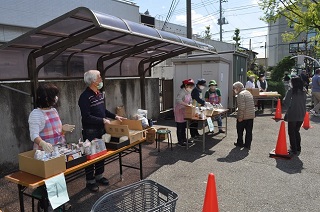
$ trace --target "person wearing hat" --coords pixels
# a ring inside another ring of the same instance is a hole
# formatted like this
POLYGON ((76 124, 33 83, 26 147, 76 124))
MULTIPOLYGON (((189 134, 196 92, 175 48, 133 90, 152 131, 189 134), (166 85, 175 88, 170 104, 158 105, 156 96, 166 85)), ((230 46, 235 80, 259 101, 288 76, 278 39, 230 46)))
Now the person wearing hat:
POLYGON ((174 109, 174 113, 177 130, 178 145, 182 146, 186 146, 187 139, 186 138, 186 127, 185 112, 185 108, 192 105, 190 104, 192 100, 191 95, 191 93, 194 87, 194 83, 193 79, 187 79, 183 81, 181 86, 180 87, 181 89, 178 94, 176 98, 176 101, 174 109))
MULTIPOLYGON (((205 101, 203 98, 202 94, 202 90, 206 87, 206 80, 204 79, 198 79, 197 83, 195 87, 192 91, 191 94, 193 101, 193 105, 196 106, 204 106, 206 102, 205 101)), ((195 122, 190 125, 190 134, 192 138, 197 137, 195 136, 200 136, 200 135, 197 128, 198 128, 198 124, 199 123, 195 122)))
MULTIPOLYGON (((266 92, 268 87, 267 80, 266 82, 265 75, 263 74, 259 74, 259 78, 257 82, 257 87, 258 87, 260 92, 266 92)), ((264 101, 262 100, 258 100, 257 104, 258 108, 259 111, 261 108, 263 112, 264 108, 264 101)))
MULTIPOLYGON (((209 90, 206 91, 205 96, 205 100, 206 102, 210 102, 213 105, 217 105, 221 104, 221 92, 219 88, 217 88, 217 84, 215 80, 211 80, 209 83, 209 90)), ((222 122, 221 115, 216 118, 218 124, 219 132, 220 133, 225 133, 225 132, 222 128, 222 122)))

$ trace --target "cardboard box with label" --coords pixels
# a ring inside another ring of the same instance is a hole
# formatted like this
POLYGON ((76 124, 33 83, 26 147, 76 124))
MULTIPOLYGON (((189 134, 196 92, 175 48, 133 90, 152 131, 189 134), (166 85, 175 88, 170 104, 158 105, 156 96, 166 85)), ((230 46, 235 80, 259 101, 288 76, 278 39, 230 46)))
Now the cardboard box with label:
POLYGON ((245 90, 247 90, 254 96, 259 96, 259 88, 248 88, 245 90))
POLYGON ((19 160, 19 169, 22 171, 35 175, 39 176, 43 178, 47 178, 63 172, 66 170, 66 164, 65 157, 66 156, 62 155, 56 158, 51 159, 47 161, 43 161, 34 159, 34 157, 36 150, 33 150, 18 154, 19 160))
POLYGON ((130 143, 143 139, 145 139, 145 132, 142 127, 142 123, 141 120, 132 120, 126 119, 121 121, 117 120, 111 121, 111 123, 104 126, 107 133, 111 135, 113 137, 117 137, 119 138, 123 136, 128 136, 130 143))
POLYGON ((190 119, 195 117, 195 115, 196 107, 192 106, 186 106, 185 109, 185 118, 190 118, 190 119))

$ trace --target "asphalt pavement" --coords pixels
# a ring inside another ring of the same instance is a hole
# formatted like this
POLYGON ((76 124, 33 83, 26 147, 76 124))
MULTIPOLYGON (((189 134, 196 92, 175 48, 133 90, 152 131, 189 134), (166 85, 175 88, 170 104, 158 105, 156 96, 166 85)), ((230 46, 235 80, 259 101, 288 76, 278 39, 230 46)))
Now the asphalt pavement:
MULTIPOLYGON (((224 212, 283 212, 287 211, 294 212, 304 211, 313 212, 320 212, 320 155, 318 151, 320 150, 319 132, 320 117, 311 116, 310 121, 312 128, 307 130, 301 128, 302 146, 301 153, 289 160, 270 158, 269 153, 276 145, 281 122, 274 121, 270 110, 266 109, 263 113, 259 113, 254 121, 252 146, 250 151, 233 146, 237 137, 235 125, 236 119, 231 114, 228 118, 228 132, 225 138, 224 134, 206 133, 206 151, 202 153, 202 142, 196 142, 188 149, 174 145, 172 152, 165 141, 161 142, 161 149, 159 153, 155 147, 155 143, 147 143, 143 145, 143 172, 145 178, 153 180, 175 192, 179 195, 176 207, 176 212, 196 212, 202 210, 207 182, 209 172, 215 175, 216 194, 218 199, 219 211, 224 212)), ((68 183, 68 190, 72 211, 83 212, 89 211, 96 200, 107 192, 130 184, 139 181, 139 171, 127 168, 124 169, 123 180, 119 179, 119 163, 115 161, 105 167, 105 177, 109 178, 111 186, 101 187, 98 193, 90 193, 85 187, 85 178, 83 177, 68 183)), ((1 177, 0 182, 0 208, 6 208, 11 212, 19 211, 17 186, 1 177)), ((154 127, 166 127, 172 131, 173 142, 177 143, 175 123, 172 119, 159 120, 154 127)), ((138 154, 132 154, 123 158, 124 162, 133 165, 138 165, 138 154)), ((31 199, 26 197, 25 201, 26 211, 31 211, 31 199)))

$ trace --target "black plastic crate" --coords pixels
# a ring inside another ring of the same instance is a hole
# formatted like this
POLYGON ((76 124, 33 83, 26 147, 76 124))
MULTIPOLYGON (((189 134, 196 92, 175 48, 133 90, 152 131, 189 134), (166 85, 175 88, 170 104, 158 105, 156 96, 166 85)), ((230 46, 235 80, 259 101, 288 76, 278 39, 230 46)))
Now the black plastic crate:
POLYGON ((176 203, 178 196, 177 194, 165 187, 151 180, 143 180, 112 191, 105 194, 96 201, 91 210, 91 212, 175 212, 176 203))

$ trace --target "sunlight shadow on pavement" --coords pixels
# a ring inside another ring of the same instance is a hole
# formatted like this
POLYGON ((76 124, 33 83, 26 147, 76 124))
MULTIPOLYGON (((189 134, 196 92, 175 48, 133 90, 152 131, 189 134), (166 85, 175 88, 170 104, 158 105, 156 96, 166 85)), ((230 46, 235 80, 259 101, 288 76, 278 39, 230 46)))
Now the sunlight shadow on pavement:
POLYGON ((249 150, 244 148, 242 149, 238 147, 236 147, 232 149, 226 157, 222 158, 218 158, 217 161, 222 162, 226 162, 230 163, 239 161, 243 159, 249 155, 249 150))

